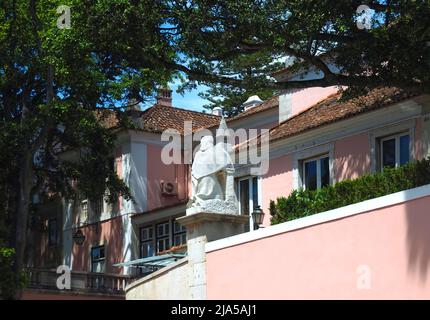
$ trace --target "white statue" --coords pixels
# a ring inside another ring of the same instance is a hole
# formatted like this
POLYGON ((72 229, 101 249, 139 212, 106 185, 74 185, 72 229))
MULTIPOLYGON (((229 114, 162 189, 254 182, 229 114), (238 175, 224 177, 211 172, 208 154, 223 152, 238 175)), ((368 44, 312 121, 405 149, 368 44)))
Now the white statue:
MULTIPOLYGON (((234 189, 234 169, 233 162, 229 153, 231 150, 231 146, 223 141, 219 141, 215 146, 213 136, 204 136, 201 140, 199 151, 196 154, 193 162, 191 171, 192 181, 192 197, 188 205, 187 215, 199 212, 215 213, 238 214, 236 197, 234 189)), ((228 132, 224 118, 222 118, 217 134, 218 138, 226 136, 228 132)))

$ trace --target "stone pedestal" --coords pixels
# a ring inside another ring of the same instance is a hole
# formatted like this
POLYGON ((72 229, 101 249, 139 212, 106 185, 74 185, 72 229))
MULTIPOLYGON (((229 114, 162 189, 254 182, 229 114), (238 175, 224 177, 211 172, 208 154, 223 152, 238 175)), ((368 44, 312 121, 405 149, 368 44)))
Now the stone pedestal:
POLYGON ((249 216, 239 215, 199 212, 176 219, 179 223, 187 228, 188 273, 190 299, 206 299, 206 264, 205 243, 224 238, 245 232, 245 226, 249 220, 249 216))

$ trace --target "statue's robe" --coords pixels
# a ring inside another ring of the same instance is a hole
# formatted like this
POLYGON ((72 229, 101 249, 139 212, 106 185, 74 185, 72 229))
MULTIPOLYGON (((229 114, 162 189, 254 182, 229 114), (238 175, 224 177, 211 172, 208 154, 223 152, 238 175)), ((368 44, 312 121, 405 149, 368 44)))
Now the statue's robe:
POLYGON ((196 154, 191 170, 193 191, 193 205, 198 205, 205 201, 213 199, 224 199, 225 187, 221 185, 217 175, 219 172, 224 171, 227 167, 232 165, 231 158, 227 151, 226 144, 221 142, 205 150, 199 150, 196 154))

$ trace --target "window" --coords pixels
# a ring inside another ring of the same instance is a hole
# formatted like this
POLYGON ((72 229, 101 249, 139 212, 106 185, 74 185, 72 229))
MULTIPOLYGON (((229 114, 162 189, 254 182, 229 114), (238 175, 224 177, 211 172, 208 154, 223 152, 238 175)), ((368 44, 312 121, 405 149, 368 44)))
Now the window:
POLYGON ((80 221, 82 223, 86 223, 88 220, 88 202, 87 200, 83 200, 81 203, 80 221))
POLYGON ((146 226, 140 228, 140 254, 141 258, 153 256, 159 253, 169 249, 173 246, 178 246, 186 244, 186 228, 178 223, 175 219, 171 219, 166 221, 152 225, 146 226))
POLYGON ((164 251, 170 248, 169 227, 170 223, 169 221, 167 222, 158 224, 156 227, 157 232, 156 237, 157 249, 157 253, 164 251))
POLYGON ((154 254, 153 232, 153 230, 152 226, 148 227, 145 227, 140 229, 141 233, 140 235, 141 241, 140 252, 142 253, 139 255, 143 258, 153 256, 154 254))
POLYGON ((240 214, 245 215, 249 215, 249 183, 248 179, 244 179, 246 180, 241 180, 239 183, 239 194, 240 210, 240 214))
POLYGON ((105 272, 105 246, 103 245, 104 246, 99 246, 91 248, 91 272, 96 272, 101 273, 105 272))
POLYGON ((175 246, 179 246, 185 244, 186 244, 186 228, 178 223, 177 221, 174 221, 174 226, 173 245, 175 246))
POLYGON ((385 167, 397 167, 405 164, 410 161, 410 139, 409 134, 397 134, 399 135, 394 135, 380 139, 380 143, 381 157, 380 155, 381 162, 380 166, 382 170, 385 167))
POLYGON ((256 206, 261 205, 259 197, 259 181, 258 177, 245 177, 247 178, 240 179, 237 183, 237 190, 239 205, 239 210, 240 214, 245 215, 250 215, 250 226, 253 226, 254 224, 252 220, 252 211, 256 206))
POLYGON ((91 204, 92 214, 98 217, 103 213, 103 207, 104 201, 103 197, 101 197, 96 200, 91 201, 91 204))
POLYGON ((302 173, 303 189, 314 190, 321 188, 330 184, 330 179, 329 156, 327 155, 320 156, 305 160, 303 160, 303 166, 302 173))
POLYGON ((53 246, 57 245, 57 220, 56 218, 52 218, 48 220, 48 244, 49 246, 53 246))

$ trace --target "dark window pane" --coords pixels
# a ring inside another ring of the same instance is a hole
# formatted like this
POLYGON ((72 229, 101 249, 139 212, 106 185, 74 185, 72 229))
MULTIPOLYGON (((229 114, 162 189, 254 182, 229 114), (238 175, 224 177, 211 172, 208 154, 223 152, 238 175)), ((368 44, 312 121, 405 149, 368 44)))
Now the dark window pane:
POLYGON ((185 226, 184 226, 180 224, 176 221, 174 223, 174 232, 177 233, 185 232, 186 230, 185 226))
POLYGON ((169 238, 164 238, 157 240, 157 251, 158 253, 166 250, 170 249, 169 240, 169 238))
POLYGON ((141 256, 142 258, 149 257, 154 255, 154 250, 152 241, 150 242, 145 242, 141 244, 141 256))
POLYGON ((304 182, 305 184, 305 188, 309 190, 313 190, 317 189, 317 161, 315 160, 313 161, 305 162, 305 166, 304 170, 305 172, 304 176, 305 176, 304 182))
POLYGON ((257 205, 258 207, 258 179, 259 178, 255 177, 253 178, 252 179, 252 189, 253 203, 254 209, 257 205))
POLYGON ((169 222, 165 222, 167 223, 162 223, 157 225, 157 237, 169 236, 169 222))
POLYGON ((330 182, 329 163, 329 158, 327 157, 320 159, 321 178, 321 187, 328 186, 330 182))
POLYGON ((94 272, 104 272, 105 251, 105 246, 101 246, 99 247, 95 247, 91 249, 91 271, 94 272))
POLYGON ((186 244, 186 234, 178 234, 180 235, 175 235, 174 240, 174 245, 177 246, 181 245, 186 244))
POLYGON ((240 200, 241 210, 241 214, 245 215, 249 215, 249 181, 247 180, 243 180, 241 181, 240 182, 240 200))
POLYGON ((55 218, 48 220, 48 244, 51 245, 56 245, 57 243, 57 221, 55 218))
POLYGON ((164 243, 164 239, 163 241, 162 239, 158 241, 158 252, 160 252, 165 250, 164 243))
POLYGON ((383 167, 395 167, 395 140, 394 138, 392 139, 386 140, 382 142, 382 153, 383 151, 382 158, 382 163, 383 167))
POLYGON ((407 164, 405 163, 409 162, 409 135, 405 135, 400 137, 400 165, 407 164))
POLYGON ((151 239, 152 239, 153 235, 152 234, 152 227, 144 227, 146 228, 141 228, 141 241, 145 241, 151 239))

